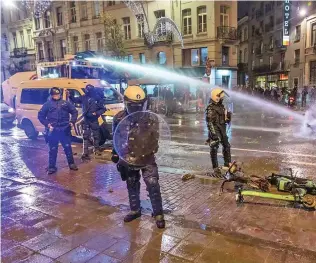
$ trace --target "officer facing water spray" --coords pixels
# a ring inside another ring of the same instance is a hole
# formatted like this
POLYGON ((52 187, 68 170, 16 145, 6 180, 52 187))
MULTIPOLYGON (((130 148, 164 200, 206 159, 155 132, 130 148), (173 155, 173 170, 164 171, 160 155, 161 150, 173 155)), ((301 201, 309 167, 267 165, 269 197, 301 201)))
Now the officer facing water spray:
POLYGON ((159 124, 158 119, 154 114, 147 111, 147 97, 143 89, 138 86, 129 86, 124 93, 125 110, 118 113, 114 118, 113 122, 114 148, 112 154, 112 161, 117 164, 118 171, 120 172, 122 180, 126 181, 131 212, 125 216, 124 221, 129 222, 141 216, 140 195, 140 181, 141 173, 148 190, 153 210, 153 216, 155 217, 157 228, 165 228, 165 222, 163 214, 162 200, 159 182, 158 168, 155 159, 155 154, 158 150, 159 130, 159 124), (123 138, 124 143, 116 143, 116 133, 119 139, 123 138), (127 132, 127 139, 123 136, 127 132), (133 160, 128 163, 127 160, 133 160))
POLYGON ((231 158, 230 145, 226 131, 226 126, 230 123, 231 119, 231 112, 227 110, 223 104, 223 102, 226 92, 220 88, 216 88, 211 91, 211 97, 210 102, 206 110, 206 122, 208 129, 208 138, 207 142, 210 146, 210 153, 212 164, 214 171, 214 175, 221 175, 221 172, 219 168, 217 154, 220 143, 223 148, 224 166, 229 167, 231 163, 231 158))

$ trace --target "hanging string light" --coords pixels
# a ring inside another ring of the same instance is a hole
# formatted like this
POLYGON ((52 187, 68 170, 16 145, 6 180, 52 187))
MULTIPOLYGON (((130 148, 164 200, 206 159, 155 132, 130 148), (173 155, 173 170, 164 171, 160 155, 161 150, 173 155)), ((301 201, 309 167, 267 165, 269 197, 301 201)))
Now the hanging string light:
POLYGON ((37 18, 42 16, 46 10, 50 7, 52 0, 23 0, 23 3, 27 9, 29 9, 36 18, 37 16, 37 18))

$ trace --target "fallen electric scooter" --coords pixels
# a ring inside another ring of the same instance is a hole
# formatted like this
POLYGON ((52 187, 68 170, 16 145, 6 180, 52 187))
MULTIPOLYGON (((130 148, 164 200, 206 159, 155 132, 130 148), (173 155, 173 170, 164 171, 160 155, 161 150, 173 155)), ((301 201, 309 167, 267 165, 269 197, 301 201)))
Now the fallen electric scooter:
POLYGON ((244 203, 244 196, 253 196, 268 199, 288 201, 290 202, 302 204, 305 208, 316 210, 316 184, 314 181, 303 178, 299 178, 293 175, 293 170, 289 168, 290 176, 272 173, 272 175, 267 177, 251 176, 245 176, 243 172, 238 167, 236 162, 233 162, 226 173, 225 178, 221 186, 221 192, 223 192, 223 188, 226 182, 237 182, 238 192, 236 195, 236 203, 244 203))

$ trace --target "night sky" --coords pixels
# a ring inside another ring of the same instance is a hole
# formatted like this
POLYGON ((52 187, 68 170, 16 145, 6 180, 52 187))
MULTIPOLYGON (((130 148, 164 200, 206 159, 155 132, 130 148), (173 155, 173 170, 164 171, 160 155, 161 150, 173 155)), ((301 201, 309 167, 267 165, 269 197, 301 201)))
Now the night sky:
POLYGON ((238 19, 239 19, 243 17, 247 14, 249 3, 251 1, 238 1, 238 19))

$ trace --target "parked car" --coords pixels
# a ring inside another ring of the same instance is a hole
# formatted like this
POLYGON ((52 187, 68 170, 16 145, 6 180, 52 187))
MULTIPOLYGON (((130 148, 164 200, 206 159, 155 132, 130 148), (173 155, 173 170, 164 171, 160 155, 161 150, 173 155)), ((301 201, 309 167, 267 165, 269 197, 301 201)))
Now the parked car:
POLYGON ((1 103, 0 106, 1 111, 0 115, 1 123, 4 124, 12 124, 14 121, 16 117, 15 110, 9 106, 5 103, 1 103))

